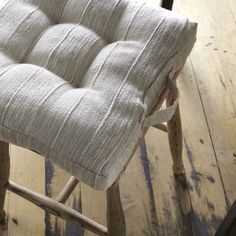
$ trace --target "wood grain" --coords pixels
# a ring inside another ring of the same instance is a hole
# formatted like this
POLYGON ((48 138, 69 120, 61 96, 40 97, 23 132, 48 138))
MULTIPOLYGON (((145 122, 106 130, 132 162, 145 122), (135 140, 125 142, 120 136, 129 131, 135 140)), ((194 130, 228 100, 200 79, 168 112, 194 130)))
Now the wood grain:
POLYGON ((236 2, 223 0, 210 1, 210 0, 201 1, 200 4, 194 1, 185 1, 179 1, 179 11, 196 19, 199 23, 198 36, 198 40, 190 58, 193 72, 198 91, 198 95, 200 98, 208 128, 212 146, 217 161, 223 184, 228 206, 232 204, 236 197, 236 174, 235 156, 236 152, 235 148, 236 138, 236 98, 235 94, 236 84, 235 76, 236 72, 236 29, 235 12, 236 2), (198 11, 193 9, 198 8, 198 11))
POLYGON ((39 207, 48 211, 55 215, 68 221, 70 221, 78 223, 78 222, 84 227, 91 230, 92 231, 97 233, 98 235, 103 236, 107 235, 107 229, 101 225, 97 223, 85 216, 61 203, 57 202, 57 201, 42 194, 37 193, 21 186, 16 184, 16 183, 10 181, 7 185, 7 189, 33 203, 39 207))
POLYGON ((60 193, 57 198, 57 201, 61 203, 65 203, 72 193, 79 182, 80 181, 76 178, 72 176, 70 178, 60 193))
POLYGON ((157 214, 155 206, 153 191, 152 180, 150 174, 149 164, 147 159, 143 148, 144 146, 142 141, 142 145, 139 146, 134 156, 120 180, 121 195, 122 199, 122 203, 125 215, 126 221, 127 235, 144 236, 142 235, 156 236, 157 218, 157 214))
MULTIPOLYGON (((183 154, 183 143, 182 130, 181 119, 180 115, 179 104, 176 109, 175 113, 171 119, 167 122, 168 126, 168 136, 169 144, 173 162, 173 170, 176 175, 179 174, 185 174, 183 162, 182 158, 183 154)), ((172 105, 172 97, 169 96, 167 100, 167 106, 170 105, 172 105)))

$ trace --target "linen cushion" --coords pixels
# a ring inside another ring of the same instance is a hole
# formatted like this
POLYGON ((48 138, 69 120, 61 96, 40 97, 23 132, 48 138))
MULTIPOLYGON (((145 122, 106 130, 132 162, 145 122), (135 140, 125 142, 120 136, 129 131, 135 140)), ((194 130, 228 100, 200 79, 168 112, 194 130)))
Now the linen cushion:
POLYGON ((171 78, 183 65, 193 46, 196 34, 196 24, 183 17, 163 9, 152 6, 142 1, 130 0, 0 0, 0 140, 35 150, 87 184, 98 189, 107 189, 115 180, 123 168, 142 132, 143 124, 146 115, 151 106, 157 99, 167 82, 168 74, 171 78))

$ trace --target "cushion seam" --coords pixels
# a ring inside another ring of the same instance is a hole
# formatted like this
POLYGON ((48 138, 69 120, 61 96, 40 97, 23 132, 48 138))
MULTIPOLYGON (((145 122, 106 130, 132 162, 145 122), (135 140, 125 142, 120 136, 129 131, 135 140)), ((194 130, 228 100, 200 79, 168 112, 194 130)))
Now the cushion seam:
MULTIPOLYGON (((0 124, 0 128, 5 129, 18 134, 30 139, 37 140, 37 142, 41 145, 46 147, 50 152, 54 152, 59 158, 60 160, 62 156, 54 150, 48 147, 48 146, 37 139, 33 137, 22 133, 18 131, 12 129, 8 127, 1 125, 0 124)), ((70 159, 67 159, 65 160, 73 163, 85 169, 90 172, 96 176, 102 177, 103 178, 107 178, 107 176, 102 174, 97 173, 91 170, 77 162, 70 159)), ((39 154, 43 156, 43 154, 39 153, 39 154)), ((26 148, 28 149, 27 146, 26 148)))

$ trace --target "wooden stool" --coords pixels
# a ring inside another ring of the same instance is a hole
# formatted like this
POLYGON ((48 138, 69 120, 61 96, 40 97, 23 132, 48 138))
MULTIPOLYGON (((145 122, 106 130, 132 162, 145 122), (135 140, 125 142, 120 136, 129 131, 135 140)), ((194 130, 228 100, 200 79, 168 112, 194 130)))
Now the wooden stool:
MULTIPOLYGON (((122 172, 111 187, 106 191, 107 197, 107 228, 99 224, 69 207, 65 205, 65 203, 79 182, 77 178, 73 176, 71 177, 56 199, 51 198, 38 193, 34 192, 16 184, 9 180, 10 163, 9 154, 9 144, 5 142, 0 141, 0 222, 4 224, 5 214, 3 209, 6 193, 6 189, 24 198, 43 209, 55 215, 68 221, 77 222, 87 229, 99 235, 120 236, 125 236, 126 234, 125 218, 121 202, 119 186, 119 180, 122 172)), ((171 119, 167 122, 167 125, 163 124, 154 125, 155 128, 159 129, 168 134, 170 148, 173 161, 173 170, 176 175, 184 175, 184 168, 182 158, 182 131, 179 106, 176 104, 176 109, 174 114, 171 119)), ((165 100, 167 107, 171 108, 175 103, 174 97, 167 83, 158 99, 147 113, 146 117, 149 117, 161 108, 165 100)), ((173 4, 173 0, 162 0, 162 6, 168 9, 171 9, 173 4)), ((138 142, 135 146, 130 157, 125 166, 127 166, 134 154, 140 142, 138 142)), ((139 140, 139 141, 143 138, 147 132, 149 127, 145 126, 142 130, 142 135, 139 140)), ((174 82, 180 71, 178 71, 173 76, 174 82)))
MULTIPOLYGON (((9 154, 9 144, 0 141, 0 222, 4 224, 5 212, 3 211, 6 189, 28 200, 34 204, 45 210, 47 210, 51 213, 66 220, 80 223, 83 227, 96 233, 99 235, 120 236, 126 236, 126 231, 124 213, 122 209, 119 186, 119 178, 107 191, 107 217, 108 229, 85 216, 68 207, 64 204, 78 183, 79 182, 75 177, 71 177, 64 188, 58 196, 56 200, 32 191, 18 185, 9 180, 10 163, 9 154)), ((173 160, 173 168, 175 175, 184 174, 184 168, 182 158, 182 131, 179 107, 178 106, 175 114, 167 125, 159 125, 154 127, 168 133, 170 148, 173 160)), ((168 106, 172 104, 172 97, 168 93, 168 88, 166 88, 161 97, 155 105, 153 111, 160 108, 166 98, 168 106)), ((131 159, 138 146, 138 142, 130 158, 131 159)), ((148 129, 143 131, 143 137, 144 137, 148 129)))

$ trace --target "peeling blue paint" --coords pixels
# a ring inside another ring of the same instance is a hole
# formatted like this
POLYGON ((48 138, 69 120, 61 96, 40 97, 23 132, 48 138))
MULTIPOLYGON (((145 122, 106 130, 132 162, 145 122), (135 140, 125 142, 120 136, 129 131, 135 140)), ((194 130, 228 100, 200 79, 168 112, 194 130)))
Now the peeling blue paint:
MULTIPOLYGON (((66 222, 66 226, 64 232, 61 231, 59 222, 58 218, 56 218, 55 223, 52 227, 51 220, 51 214, 45 211, 45 220, 44 218, 45 224, 45 236, 63 236, 61 235, 68 236, 75 236, 73 235, 79 236, 83 236, 83 229, 81 225, 77 223, 72 223, 66 222)), ((47 159, 45 159, 45 192, 47 196, 51 197, 52 195, 52 191, 51 187, 52 181, 54 174, 55 171, 52 163, 47 159)), ((81 212, 82 207, 81 198, 79 195, 78 199, 74 198, 73 201, 73 209, 79 212, 81 212)))
POLYGON ((140 146, 141 150, 141 159, 143 167, 146 183, 149 191, 150 199, 151 212, 152 224, 154 228, 157 228, 159 224, 158 223, 157 213, 155 204, 155 200, 153 188, 151 176, 150 169, 150 163, 148 159, 146 146, 145 141, 144 139, 143 139, 140 146))
POLYGON ((199 197, 200 195, 201 197, 201 193, 199 184, 201 181, 201 174, 198 173, 200 172, 197 172, 193 163, 192 154, 192 152, 190 148, 187 143, 186 139, 184 137, 184 143, 186 150, 187 156, 191 166, 192 171, 191 173, 191 177, 193 181, 195 190, 199 197))
MULTIPOLYGON (((51 162, 47 159, 45 159, 45 191, 46 195, 50 197, 52 193, 51 192, 51 186, 52 180, 54 173, 54 168, 51 162)), ((49 213, 45 211, 45 216, 44 220, 45 224, 45 236, 51 236, 53 235, 57 236, 58 235, 52 234, 52 227, 50 221, 50 215, 49 213)), ((58 236, 60 236, 59 234, 58 236)))
POLYGON ((56 218, 56 221, 54 225, 53 234, 51 235, 56 236, 62 236, 60 229, 59 222, 58 223, 58 218, 56 218))
MULTIPOLYGON (((66 225, 65 236, 75 236, 73 235, 79 236, 83 236, 83 228, 80 224, 76 223, 71 223, 67 222, 66 225)), ((82 209, 81 195, 80 197, 79 195, 79 198, 74 197, 73 202, 73 209, 81 213, 82 209)))

